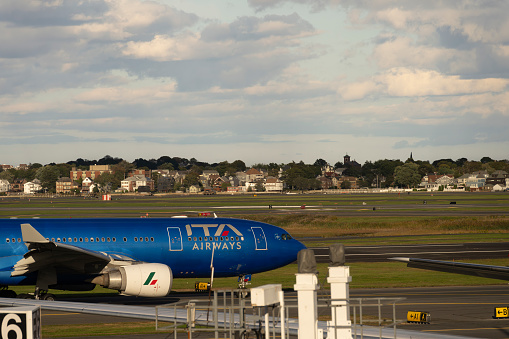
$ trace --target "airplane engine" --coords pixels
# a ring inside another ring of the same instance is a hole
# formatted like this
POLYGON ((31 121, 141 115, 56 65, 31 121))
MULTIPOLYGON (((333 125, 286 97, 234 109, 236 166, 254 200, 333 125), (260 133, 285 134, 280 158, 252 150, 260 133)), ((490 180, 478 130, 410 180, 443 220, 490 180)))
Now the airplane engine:
POLYGON ((117 270, 112 271, 96 278, 91 282, 107 288, 119 290, 122 294, 134 296, 153 297, 162 297, 168 295, 171 289, 173 277, 171 269, 167 265, 154 263, 141 264, 122 266, 117 270))

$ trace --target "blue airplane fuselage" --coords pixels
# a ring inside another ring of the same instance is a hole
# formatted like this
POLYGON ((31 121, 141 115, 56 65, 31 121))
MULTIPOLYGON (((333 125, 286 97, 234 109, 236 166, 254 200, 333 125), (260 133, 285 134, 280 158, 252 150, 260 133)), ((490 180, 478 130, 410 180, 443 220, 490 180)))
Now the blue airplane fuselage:
MULTIPOLYGON (((83 249, 100 252, 120 259, 125 257, 143 262, 164 264, 170 267, 175 278, 190 277, 210 277, 212 260, 216 277, 238 276, 271 270, 288 264, 296 260, 298 252, 306 246, 292 238, 284 229, 268 224, 246 220, 225 218, 124 218, 94 219, 0 219, 0 285, 33 284, 35 277, 31 275, 14 277, 10 275, 14 265, 27 253, 27 247, 23 241, 20 225, 26 223, 31 225, 43 236, 50 241, 78 247, 83 249)), ((80 280, 84 277, 71 278, 72 272, 58 272, 60 281, 80 280)))

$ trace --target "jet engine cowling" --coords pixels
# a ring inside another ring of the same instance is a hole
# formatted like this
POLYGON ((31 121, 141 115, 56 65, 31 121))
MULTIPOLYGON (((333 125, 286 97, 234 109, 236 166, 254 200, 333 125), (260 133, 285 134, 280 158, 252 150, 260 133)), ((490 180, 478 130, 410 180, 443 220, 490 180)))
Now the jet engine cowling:
POLYGON ((154 263, 141 264, 125 266, 121 266, 118 270, 114 270, 96 278, 91 282, 107 288, 119 290, 124 295, 151 297, 162 297, 169 294, 172 286, 173 275, 171 269, 167 265, 154 263))

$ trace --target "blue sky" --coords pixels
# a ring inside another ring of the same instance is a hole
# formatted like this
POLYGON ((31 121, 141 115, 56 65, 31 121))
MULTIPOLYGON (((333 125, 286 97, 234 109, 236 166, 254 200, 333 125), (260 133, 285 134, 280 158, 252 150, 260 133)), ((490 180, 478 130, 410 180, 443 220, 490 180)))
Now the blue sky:
POLYGON ((319 157, 333 164, 347 153, 359 162, 388 158, 406 160, 412 151, 415 160, 433 160, 444 158, 478 160, 484 156, 507 160, 509 145, 509 3, 501 1, 432 1, 348 0, 146 1, 134 0, 32 1, 2 0, 0 6, 0 164, 64 162, 78 158, 97 159, 109 155, 132 161, 137 158, 157 158, 164 155, 198 159, 209 162, 244 160, 247 164, 298 161, 312 163, 319 157))

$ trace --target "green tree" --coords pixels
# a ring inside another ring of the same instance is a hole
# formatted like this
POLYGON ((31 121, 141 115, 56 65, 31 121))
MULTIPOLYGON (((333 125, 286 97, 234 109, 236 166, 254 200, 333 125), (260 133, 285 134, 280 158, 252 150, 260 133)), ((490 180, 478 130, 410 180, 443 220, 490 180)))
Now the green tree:
POLYGON ((397 184, 408 187, 415 187, 420 183, 421 177, 418 171, 419 167, 416 163, 408 162, 403 165, 396 167, 394 173, 394 180, 397 184))
POLYGON ((100 186, 102 190, 108 191, 108 187, 114 190, 119 187, 120 187, 120 182, 116 176, 114 174, 105 172, 95 178, 94 182, 100 186))
POLYGON ((260 180, 258 181, 257 182, 255 186, 255 190, 258 192, 264 192, 266 190, 264 186, 262 181, 260 180))
POLYGON ((48 165, 37 169, 35 177, 41 181, 41 186, 49 192, 56 192, 56 182, 60 176, 60 171, 56 166, 48 165))
POLYGON ((0 179, 9 181, 9 183, 12 183, 14 181, 15 177, 14 173, 9 170, 4 171, 0 172, 0 179))
POLYGON ((195 172, 191 172, 187 174, 183 181, 182 185, 187 188, 193 185, 199 185, 201 186, 199 178, 199 174, 195 172))

